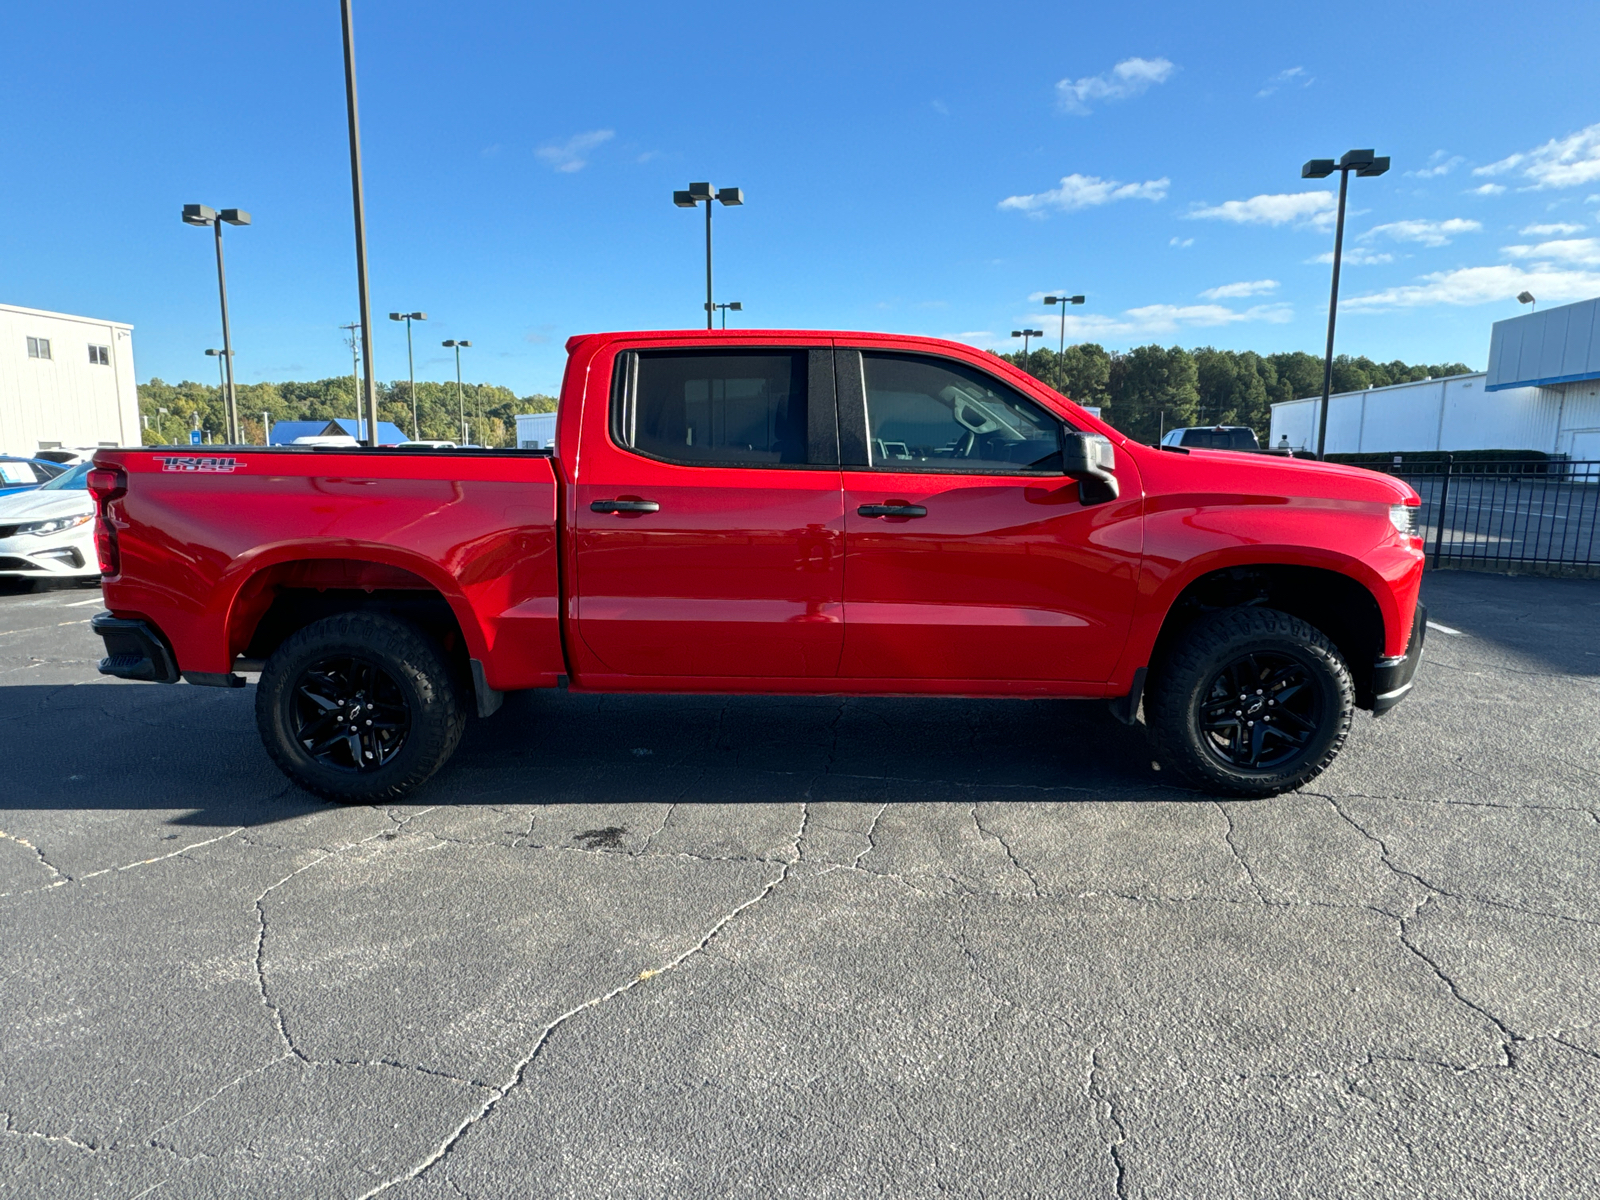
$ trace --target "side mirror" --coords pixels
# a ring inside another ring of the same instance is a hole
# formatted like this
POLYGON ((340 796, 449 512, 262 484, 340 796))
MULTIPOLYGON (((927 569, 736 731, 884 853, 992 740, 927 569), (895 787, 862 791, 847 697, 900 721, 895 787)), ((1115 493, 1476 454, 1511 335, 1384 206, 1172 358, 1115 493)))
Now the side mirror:
POLYGON ((1079 482, 1081 502, 1085 505, 1098 504, 1119 498, 1118 481, 1112 472, 1115 467, 1115 452, 1111 441, 1103 435, 1064 430, 1062 443, 1063 473, 1079 482))

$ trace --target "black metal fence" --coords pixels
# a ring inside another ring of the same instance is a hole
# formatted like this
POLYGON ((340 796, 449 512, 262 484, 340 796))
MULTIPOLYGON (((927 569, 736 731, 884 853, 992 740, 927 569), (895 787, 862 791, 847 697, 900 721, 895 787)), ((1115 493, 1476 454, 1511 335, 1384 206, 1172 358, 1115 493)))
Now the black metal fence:
POLYGON ((1419 522, 1431 565, 1491 570, 1538 569, 1574 569, 1584 573, 1600 566, 1600 461, 1543 460, 1539 461, 1481 460, 1456 461, 1449 454, 1440 461, 1369 464, 1374 468, 1404 479, 1417 490, 1423 502, 1419 522))

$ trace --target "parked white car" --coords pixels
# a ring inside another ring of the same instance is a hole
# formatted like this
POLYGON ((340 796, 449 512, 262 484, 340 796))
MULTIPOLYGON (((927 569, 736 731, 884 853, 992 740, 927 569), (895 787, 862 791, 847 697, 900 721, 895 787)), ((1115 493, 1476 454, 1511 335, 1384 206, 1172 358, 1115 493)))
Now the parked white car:
POLYGON ((0 577, 20 578, 91 577, 100 574, 94 540, 95 507, 85 481, 92 464, 84 462, 35 489, 0 496, 0 577))

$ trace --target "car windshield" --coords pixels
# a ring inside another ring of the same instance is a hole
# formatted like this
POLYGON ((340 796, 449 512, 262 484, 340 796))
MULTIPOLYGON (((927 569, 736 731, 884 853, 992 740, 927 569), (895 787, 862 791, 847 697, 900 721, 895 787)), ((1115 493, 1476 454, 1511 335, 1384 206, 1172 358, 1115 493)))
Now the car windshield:
POLYGON ((87 475, 94 465, 90 462, 84 462, 43 484, 38 490, 87 490, 87 475))

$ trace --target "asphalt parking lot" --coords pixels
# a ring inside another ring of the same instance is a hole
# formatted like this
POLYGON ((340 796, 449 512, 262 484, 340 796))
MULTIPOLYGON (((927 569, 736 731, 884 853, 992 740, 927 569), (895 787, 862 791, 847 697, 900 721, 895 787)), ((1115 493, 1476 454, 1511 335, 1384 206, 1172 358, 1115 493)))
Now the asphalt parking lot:
POLYGON ((1426 584, 1435 628, 1413 698, 1379 722, 1361 714, 1344 755, 1307 793, 1223 804, 1164 782, 1141 741, 1094 705, 1048 702, 513 696, 496 718, 474 724, 451 767, 405 807, 335 809, 289 787, 258 745, 249 691, 125 684, 96 675, 95 590, 0 596, 0 1029, 0 1195, 153 1197, 862 1196, 1240 1197, 1337 1196, 1574 1197, 1600 1184, 1600 582, 1443 573, 1426 584))

